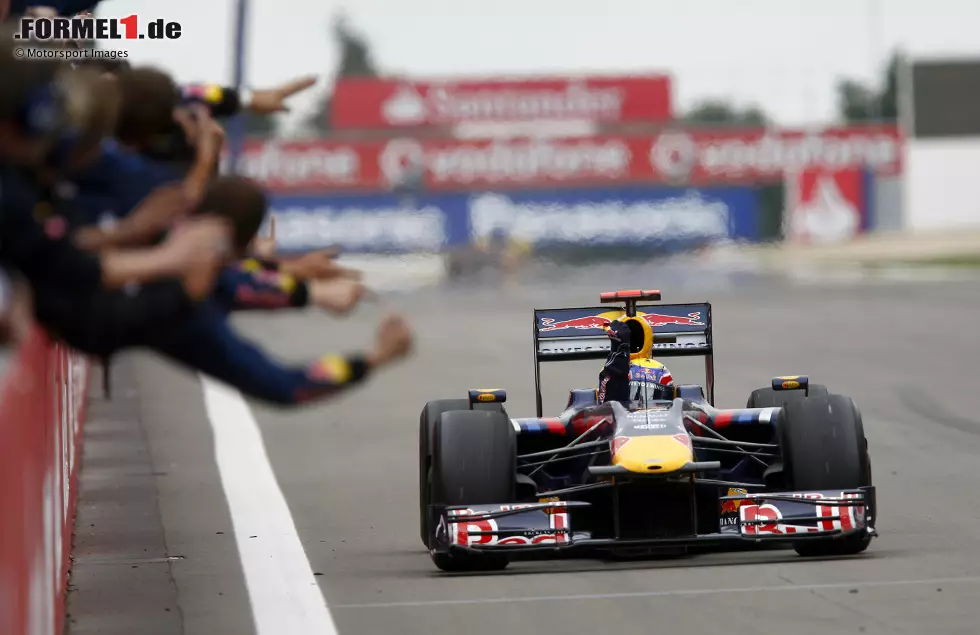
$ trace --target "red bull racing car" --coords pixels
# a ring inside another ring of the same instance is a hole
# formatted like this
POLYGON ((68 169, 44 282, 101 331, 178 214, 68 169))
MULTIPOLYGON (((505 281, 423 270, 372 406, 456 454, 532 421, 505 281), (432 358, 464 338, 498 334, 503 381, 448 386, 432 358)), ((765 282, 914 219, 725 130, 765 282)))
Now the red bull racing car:
POLYGON ((471 389, 467 398, 429 401, 420 415, 420 536, 437 567, 446 571, 502 570, 512 560, 578 553, 601 556, 784 543, 802 556, 841 556, 862 553, 875 535, 875 498, 868 447, 859 410, 850 398, 832 393, 803 376, 779 377, 751 394, 745 408, 720 408, 715 405, 711 304, 638 304, 661 299, 659 291, 623 291, 601 294, 601 301, 620 304, 622 308, 571 308, 534 311, 536 417, 513 418, 504 410, 505 390, 471 389), (607 358, 611 346, 603 327, 616 318, 628 322, 641 319, 652 326, 653 342, 635 342, 635 346, 651 345, 654 357, 701 356, 705 361, 705 385, 674 385, 673 398, 642 403, 613 401, 598 404, 596 388, 571 389, 564 413, 544 417, 540 384, 540 362, 607 358))

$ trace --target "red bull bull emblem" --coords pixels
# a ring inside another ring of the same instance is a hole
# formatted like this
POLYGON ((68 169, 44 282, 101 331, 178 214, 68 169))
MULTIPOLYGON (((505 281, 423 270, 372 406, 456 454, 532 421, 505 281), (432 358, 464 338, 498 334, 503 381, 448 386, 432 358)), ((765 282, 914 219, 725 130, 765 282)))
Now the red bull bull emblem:
MULTIPOLYGON (((740 506, 744 501, 732 500, 725 501, 721 501, 720 508, 720 515, 737 514, 740 506)), ((727 496, 739 496, 748 494, 747 490, 739 488, 729 488, 727 496)))
MULTIPOLYGON (((602 329, 609 325, 613 320, 623 316, 623 312, 607 312, 601 314, 559 321, 552 318, 542 317, 539 329, 540 333, 570 329, 585 330, 602 329)), ((679 316, 650 313, 637 312, 637 317, 642 318, 652 327, 661 327, 670 325, 689 326, 707 326, 701 319, 701 311, 689 313, 685 316, 679 316)))
POLYGON ((609 318, 597 315, 556 322, 554 318, 541 318, 541 327, 538 332, 547 332, 561 330, 572 329, 587 330, 604 328, 612 322, 609 318))
POLYGON ((651 327, 657 327, 671 325, 696 326, 707 326, 701 319, 701 312, 693 312, 685 316, 677 316, 646 313, 638 313, 638 317, 640 317, 650 324, 651 327))

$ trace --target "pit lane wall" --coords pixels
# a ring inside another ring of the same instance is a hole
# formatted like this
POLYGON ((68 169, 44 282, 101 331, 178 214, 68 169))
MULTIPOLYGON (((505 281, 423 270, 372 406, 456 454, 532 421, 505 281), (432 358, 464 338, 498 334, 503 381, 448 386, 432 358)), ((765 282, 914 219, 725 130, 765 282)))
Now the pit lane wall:
POLYGON ((0 632, 4 635, 59 635, 63 632, 66 594, 76 497, 80 443, 85 413, 90 364, 84 357, 50 341, 38 328, 12 355, 0 382, 0 632))

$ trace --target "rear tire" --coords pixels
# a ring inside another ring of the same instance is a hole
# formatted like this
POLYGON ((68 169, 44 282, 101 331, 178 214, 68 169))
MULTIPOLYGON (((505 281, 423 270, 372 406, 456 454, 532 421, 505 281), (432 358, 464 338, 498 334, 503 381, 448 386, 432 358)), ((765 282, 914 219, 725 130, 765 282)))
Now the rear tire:
POLYGON ((757 408, 780 407, 792 400, 807 397, 827 396, 829 392, 826 386, 818 384, 811 384, 808 389, 808 395, 804 395, 803 391, 799 390, 777 391, 770 387, 761 388, 753 391, 750 395, 747 402, 746 408, 757 408))
MULTIPOLYGON (((433 436, 437 421, 443 413, 453 411, 465 411, 470 409, 469 401, 465 399, 444 399, 429 401, 421 411, 419 426, 419 481, 420 515, 420 536, 423 544, 428 549, 429 521, 427 512, 429 503, 428 480, 429 468, 431 464, 431 448, 433 444, 433 436)), ((474 409, 479 410, 503 411, 501 404, 494 403, 490 404, 474 404, 474 409)))
MULTIPOLYGON (((782 408, 779 419, 779 439, 783 457, 786 485, 791 491, 849 490, 872 485, 870 459, 861 414, 851 399, 840 395, 825 395, 788 401, 782 408)), ((798 554, 805 557, 853 555, 862 552, 870 545, 871 536, 865 532, 842 538, 819 539, 802 541, 793 545, 798 554)))
MULTIPOLYGON (((433 440, 430 474, 431 500, 439 505, 474 505, 512 502, 516 500, 516 436, 508 417, 503 412, 471 411, 453 411, 442 414, 437 423, 433 440)), ((438 553, 431 556, 438 569, 449 572, 502 570, 510 561, 504 554, 458 554, 438 553)))

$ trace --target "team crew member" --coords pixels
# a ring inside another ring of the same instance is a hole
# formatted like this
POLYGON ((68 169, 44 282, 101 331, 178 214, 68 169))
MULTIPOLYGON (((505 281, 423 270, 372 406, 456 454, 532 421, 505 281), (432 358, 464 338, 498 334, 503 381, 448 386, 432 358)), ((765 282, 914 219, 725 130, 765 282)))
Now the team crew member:
POLYGON ((10 15, 26 15, 34 17, 47 17, 70 16, 86 12, 90 12, 100 4, 101 0, 10 0, 10 15))
POLYGON ((11 276, 5 271, 0 268, 0 345, 5 345, 11 343, 19 343, 25 339, 32 323, 33 304, 29 286, 21 279, 11 276))
POLYGON ((171 278, 159 283, 170 288, 169 299, 161 298, 142 314, 162 317, 185 308, 174 303, 208 295, 223 258, 219 253, 229 234, 220 218, 192 222, 153 249, 137 250, 112 249, 94 255, 80 250, 71 243, 64 223, 50 213, 33 182, 27 180, 24 173, 37 168, 62 141, 84 140, 86 132, 71 131, 79 123, 88 121, 93 105, 102 103, 93 87, 83 83, 89 76, 77 73, 61 74, 65 67, 55 62, 17 60, 13 55, 13 27, 6 25, 0 31, 0 122, 0 258, 12 273, 21 272, 33 288, 37 319, 57 332, 62 325, 99 324, 111 334, 116 320, 134 320, 132 305, 101 312, 91 302, 131 283, 171 278))
POLYGON ((83 89, 65 83, 58 73, 64 67, 58 63, 37 60, 21 61, 14 57, 13 28, 6 24, 0 33, 0 142, 0 257, 9 269, 22 272, 34 287, 52 287, 79 292, 91 292, 101 287, 119 287, 131 281, 140 282, 166 276, 183 277, 200 293, 207 293, 217 272, 217 255, 227 234, 223 224, 212 219, 202 219, 155 249, 106 252, 95 256, 81 252, 53 227, 42 228, 35 220, 36 196, 30 184, 24 181, 19 168, 34 166, 59 143, 70 124, 69 113, 86 108, 89 97, 83 89))
MULTIPOLYGON (((272 360, 259 348, 236 333, 227 322, 227 308, 215 300, 199 306, 192 317, 178 327, 168 330, 153 341, 154 348, 181 364, 204 372, 238 388, 250 396, 279 405, 296 405, 331 396, 364 380, 371 372, 404 356, 410 351, 412 337, 407 325, 400 317, 390 316, 383 320, 374 347, 365 353, 349 355, 326 355, 310 364, 290 367, 272 360)), ((265 214, 265 197, 260 188, 244 179, 223 176, 214 182, 200 209, 228 215, 235 227, 237 256, 243 255, 265 214)))
POLYGON ((9 5, 7 16, 2 15, 3 2, 0 2, 0 20, 6 17, 23 16, 41 18, 51 18, 61 16, 69 16, 92 11, 100 4, 101 0, 9 0, 9 5))
MULTIPOLYGON (((125 150, 139 156, 153 172, 160 183, 183 178, 187 170, 187 161, 177 159, 182 154, 175 146, 197 149, 197 161, 187 178, 197 178, 203 173, 212 176, 217 170, 217 164, 201 163, 200 128, 211 128, 215 125, 208 110, 202 108, 200 103, 182 105, 177 84, 168 73, 149 67, 140 67, 123 72, 116 77, 120 98, 119 116, 114 134, 125 150), (180 113, 175 121, 174 112, 180 113)), ((267 268, 274 268, 300 279, 324 279, 348 275, 352 273, 334 262, 335 253, 321 250, 286 260, 275 257, 274 218, 270 222, 270 236, 257 240, 252 254, 263 260, 267 268)), ((283 100, 309 83, 308 79, 294 82, 279 89, 257 92, 252 104, 261 104, 260 113, 284 109, 283 100)), ((109 179, 117 179, 130 183, 139 180, 119 175, 132 169, 132 165, 124 170, 113 167, 111 162, 101 171, 109 179)), ((137 196, 129 196, 131 204, 137 196)))
POLYGON ((179 171, 185 171, 193 160, 194 146, 190 141, 195 135, 192 129, 194 122, 185 115, 175 120, 172 115, 175 111, 186 113, 196 108, 205 108, 212 117, 221 119, 233 116, 246 109, 253 114, 264 116, 288 111, 286 99, 316 84, 316 77, 304 77, 274 88, 258 90, 243 95, 234 89, 213 84, 197 84, 178 86, 170 75, 161 70, 150 67, 120 69, 115 75, 121 90, 123 106, 117 136, 122 142, 145 156, 179 171))
MULTIPOLYGON (((177 173, 103 138, 117 128, 116 114, 119 110, 115 97, 120 84, 97 76, 101 98, 78 135, 56 165, 39 170, 53 213, 67 220, 77 243, 92 251, 151 243, 197 202, 221 153, 224 132, 205 110, 198 111, 192 132, 197 154, 195 168, 179 182, 172 182, 177 173)), ((351 277, 352 272, 336 265, 323 267, 313 254, 300 258, 288 271, 278 272, 272 264, 253 260, 224 268, 215 293, 228 309, 267 309, 312 304, 335 312, 346 313, 364 288, 355 282, 327 284, 324 279, 337 276, 351 277), (309 283, 294 278, 296 269, 301 273, 318 273, 309 283)), ((132 104, 126 104, 131 109, 122 128, 127 134, 126 138, 136 146, 153 130, 152 123, 132 104)), ((94 337, 109 349, 126 345, 125 330, 114 324, 116 337, 94 337)), ((162 119, 167 109, 153 108, 156 102, 144 100, 152 114, 162 119)), ((150 80, 160 83, 160 73, 150 72, 150 80)), ((269 238, 274 241, 274 221, 269 238)), ((142 328, 142 317, 133 327, 142 328)), ((168 108, 173 103, 162 99, 168 108)), ((131 76, 140 77, 138 70, 131 76)))
MULTIPOLYGON (((83 124, 61 170, 81 170, 82 177, 77 180, 60 179, 59 171, 48 168, 39 171, 46 182, 44 204, 49 217, 43 221, 66 221, 77 243, 95 251, 151 242, 178 217, 186 213, 187 188, 177 184, 155 189, 139 203, 138 208, 113 227, 104 228, 93 226, 100 211, 128 208, 154 185, 153 174, 140 176, 140 157, 132 156, 127 160, 107 161, 112 155, 100 141, 107 124, 105 113, 96 112, 83 124), (85 165, 92 149, 97 150, 96 163, 102 175, 85 165), (129 186, 120 193, 113 187, 117 180, 129 186), (133 184, 142 185, 143 190, 135 190, 133 184)), ((148 335, 186 318, 195 304, 180 284, 163 281, 123 291, 75 294, 52 288, 40 289, 36 305, 37 318, 62 340, 91 354, 107 357, 122 349, 145 345, 148 335)), ((363 287, 330 285, 317 281, 310 284, 249 267, 224 267, 213 295, 227 310, 270 309, 313 304, 338 313, 347 312, 358 300, 363 287)), ((111 112, 111 86, 105 90, 96 110, 104 108, 111 112)), ((213 160, 220 151, 220 134, 210 153, 213 160)))

